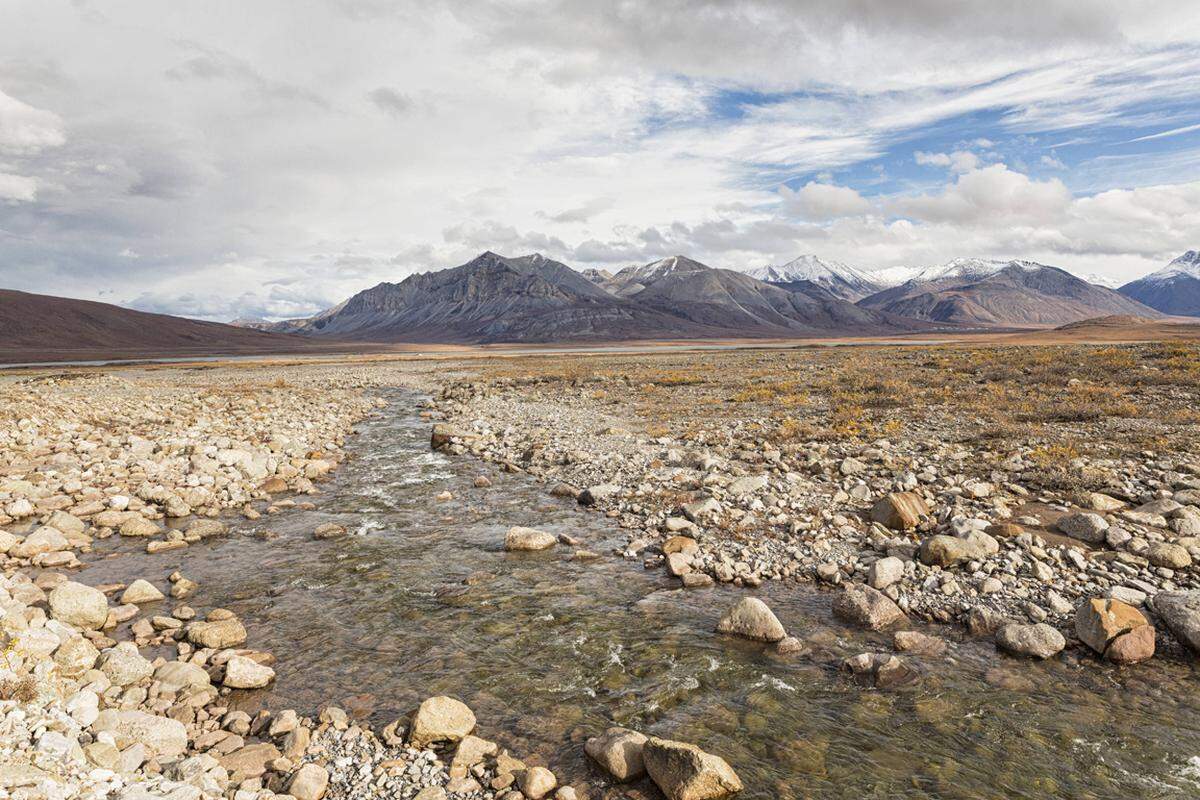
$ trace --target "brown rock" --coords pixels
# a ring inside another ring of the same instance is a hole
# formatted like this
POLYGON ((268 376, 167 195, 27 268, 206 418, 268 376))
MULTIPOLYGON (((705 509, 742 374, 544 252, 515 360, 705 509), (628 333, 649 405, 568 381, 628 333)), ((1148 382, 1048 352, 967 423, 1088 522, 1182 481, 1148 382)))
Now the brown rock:
POLYGON ((1138 634, 1121 644, 1120 657, 1130 663, 1129 659, 1142 661, 1154 654, 1154 630, 1140 610, 1118 600, 1107 598, 1092 598, 1079 606, 1076 612, 1075 627, 1077 636, 1095 652, 1106 657, 1117 639, 1136 630, 1138 634))
POLYGON ((924 499, 914 492, 890 493, 879 500, 872 508, 870 514, 872 520, 894 530, 905 530, 915 528, 920 522, 921 518, 930 514, 930 510, 924 499))

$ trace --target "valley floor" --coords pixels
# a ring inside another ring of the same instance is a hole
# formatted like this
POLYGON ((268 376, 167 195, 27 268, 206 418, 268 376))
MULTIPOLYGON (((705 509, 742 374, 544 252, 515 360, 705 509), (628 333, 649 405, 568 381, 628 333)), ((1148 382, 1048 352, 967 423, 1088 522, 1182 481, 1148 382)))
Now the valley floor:
MULTIPOLYGON (((547 491, 605 515, 628 534, 618 552, 633 569, 663 571, 684 591, 722 584, 805 583, 827 588, 834 614, 853 626, 885 631, 915 620, 946 623, 1017 657, 1058 658, 1061 650, 1082 664, 1187 661, 1200 644, 1200 344, 1179 341, 1135 344, 928 344, 916 347, 780 348, 455 357, 51 370, 11 373, 0 381, 0 620, 9 658, 0 667, 0 787, 16 797, 238 797, 349 797, 374 785, 382 797, 573 797, 575 791, 471 736, 450 755, 430 745, 463 739, 475 720, 464 707, 430 707, 426 718, 372 733, 333 708, 316 718, 238 712, 236 692, 270 683, 272 656, 255 650, 230 612, 209 608, 204 619, 180 601, 169 615, 141 616, 138 605, 165 593, 182 602, 190 594, 186 574, 152 585, 86 587, 69 578, 101 538, 120 535, 154 553, 186 548, 222 532, 231 514, 252 517, 300 508, 344 459, 354 426, 379 408, 378 390, 400 386, 426 393, 434 446, 543 481, 547 491)), ((899 634, 893 651, 847 662, 847 669, 885 690, 913 651, 945 647, 930 636, 899 634)), ((815 646, 800 633, 779 640, 769 615, 754 607, 733 627, 800 659, 815 646)))

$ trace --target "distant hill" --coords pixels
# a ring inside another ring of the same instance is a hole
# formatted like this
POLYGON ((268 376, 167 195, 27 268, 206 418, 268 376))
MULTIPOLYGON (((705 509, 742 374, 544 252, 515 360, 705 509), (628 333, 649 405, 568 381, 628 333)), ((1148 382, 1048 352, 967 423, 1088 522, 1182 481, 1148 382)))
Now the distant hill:
POLYGON ((0 290, 0 361, 16 362, 68 360, 91 360, 99 358, 302 352, 317 349, 314 343, 303 339, 223 324, 139 311, 104 303, 43 295, 11 290, 0 290))
POLYGON ((1190 250, 1171 262, 1161 270, 1124 285, 1119 290, 1121 294, 1166 314, 1185 316, 1200 316, 1200 251, 1190 250))
POLYGON ((823 260, 814 255, 804 255, 780 266, 768 266, 749 271, 748 275, 762 281, 779 285, 806 282, 824 289, 834 296, 852 302, 876 293, 886 286, 874 279, 871 274, 839 262, 823 260))
POLYGON ((338 306, 312 318, 273 324, 271 330, 376 342, 432 342, 463 343, 605 341, 646 339, 831 336, 861 333, 882 334, 929 329, 931 325, 857 307, 828 293, 794 292, 758 281, 743 273, 712 268, 681 255, 622 270, 607 278, 600 272, 584 275, 539 254, 510 258, 487 252, 458 267, 411 276, 398 283, 383 283, 359 293, 338 306))
POLYGON ((975 326, 1056 326, 1080 320, 1111 315, 1160 316, 1156 311, 1112 290, 1089 283, 1059 268, 1023 261, 1000 262, 975 259, 958 259, 943 265, 923 270, 907 282, 862 299, 858 306, 913 318, 975 326))

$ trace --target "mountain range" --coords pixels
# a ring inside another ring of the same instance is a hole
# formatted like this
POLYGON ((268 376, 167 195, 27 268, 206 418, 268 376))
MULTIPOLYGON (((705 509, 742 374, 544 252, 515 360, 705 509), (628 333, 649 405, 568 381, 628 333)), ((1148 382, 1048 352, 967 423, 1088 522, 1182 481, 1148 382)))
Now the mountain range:
POLYGON ((944 265, 925 270, 903 283, 859 300, 860 306, 907 317, 979 327, 996 326, 1055 326, 1090 318, 1113 315, 1160 317, 1160 313, 1111 289, 1092 284, 1060 268, 1019 260, 1007 262, 972 259, 957 259, 944 265))
POLYGON ((749 272, 713 268, 681 254, 612 272, 593 268, 581 272, 539 254, 508 258, 488 251, 460 266, 375 285, 312 317, 276 322, 243 318, 230 326, 137 311, 103 303, 0 290, 0 360, 19 361, 232 353, 282 353, 385 346, 397 343, 524 343, 721 338, 807 338, 945 331, 1050 328, 1097 318, 1159 320, 1166 314, 1200 316, 1200 252, 1192 250, 1173 260, 1167 267, 1114 290, 1052 266, 1032 262, 958 259, 932 267, 867 271, 810 256, 749 272))
POLYGON ((312 318, 252 325, 268 331, 376 342, 435 342, 458 343, 589 341, 617 340, 872 335, 942 329, 1053 327, 1090 318, 1117 315, 1162 317, 1154 307, 1061 269, 1032 262, 962 258, 931 267, 871 272, 808 255, 784 264, 745 272, 713 268, 681 254, 612 272, 593 268, 582 272, 537 254, 513 258, 486 252, 460 267, 410 276, 399 283, 381 283, 312 318))
POLYGON ((759 281, 743 273, 709 267, 681 255, 607 274, 598 271, 585 275, 539 254, 512 258, 486 252, 460 267, 410 276, 399 283, 381 283, 312 318, 265 325, 272 332, 379 342, 424 342, 457 343, 596 341, 647 339, 827 336, 857 332, 876 334, 933 329, 931 324, 859 307, 822 290, 795 292, 759 281))

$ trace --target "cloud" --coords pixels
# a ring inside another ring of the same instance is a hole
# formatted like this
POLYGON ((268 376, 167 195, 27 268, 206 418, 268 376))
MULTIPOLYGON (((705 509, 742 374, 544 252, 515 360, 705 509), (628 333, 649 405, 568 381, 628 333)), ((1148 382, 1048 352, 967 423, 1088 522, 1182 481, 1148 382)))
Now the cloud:
POLYGON ((722 266, 754 264, 812 251, 862 265, 926 262, 970 252, 1100 261, 1110 274, 1132 274, 1180 243, 1195 198, 1184 189, 1200 176, 1200 153, 1183 134, 1133 142, 1112 154, 1104 145, 1191 125, 1200 95, 1200 4, 1046 0, 1030 15, 1025 4, 803 0, 690 0, 613 4, 568 0, 334 0, 161 8, 147 0, 105 5, 104 20, 65 3, 13 0, 0 6, 0 28, 21 31, 0 64, 0 173, 8 176, 0 211, 0 258, 5 286, 141 301, 190 313, 291 315, 416 270, 460 264, 485 248, 514 253, 538 250, 571 263, 621 265, 682 251, 722 266), (1017 164, 1054 168, 1038 159, 1047 152, 1066 154, 1055 183, 1024 175, 1017 164), (913 152, 928 154, 943 173, 919 168, 913 152))
POLYGON ((612 198, 602 197, 590 200, 576 207, 567 209, 553 214, 541 211, 538 212, 538 216, 553 222, 565 224, 570 223, 581 223, 586 222, 602 212, 614 207, 614 202, 612 198))
POLYGON ((914 159, 917 164, 926 166, 949 167, 953 172, 963 173, 971 171, 979 165, 979 159, 977 155, 969 151, 960 150, 949 153, 931 153, 920 151, 914 152, 914 159))
POLYGON ((62 121, 56 114, 29 105, 0 91, 0 154, 17 156, 37 154, 48 148, 61 146, 65 141, 62 121))
POLYGON ((933 222, 951 222, 962 225, 981 225, 996 226, 1025 222, 1050 222, 1061 217, 1074 198, 1061 180, 1036 181, 1001 164, 990 166, 969 171, 957 177, 954 183, 939 193, 892 199, 886 206, 892 214, 933 222))
POLYGON ((368 99, 383 112, 396 116, 402 116, 408 113, 413 107, 413 100, 407 95, 393 88, 385 86, 381 86, 368 93, 368 99))
POLYGON ((1061 170, 1067 169, 1066 164, 1060 160, 1057 156, 1052 153, 1050 154, 1045 154, 1040 157, 1039 162, 1041 165, 1050 169, 1061 170))
POLYGON ((795 192, 785 186, 780 188, 780 192, 785 210, 803 217, 815 220, 824 220, 866 213, 872 205, 854 189, 847 187, 821 183, 811 182, 795 192))
POLYGON ((19 202, 31 202, 36 198, 37 188, 37 183, 33 178, 0 172, 0 201, 19 202))

